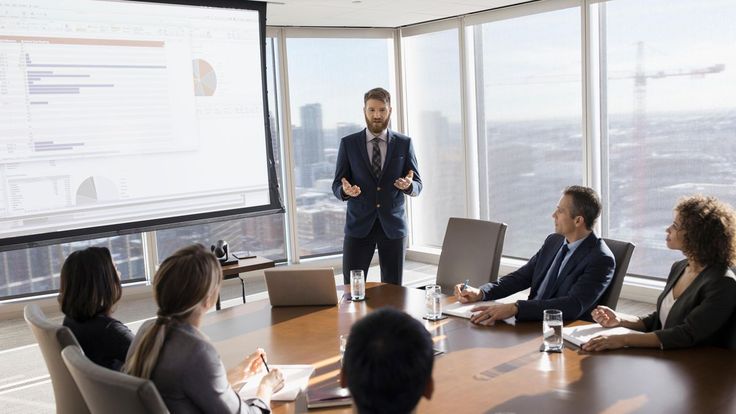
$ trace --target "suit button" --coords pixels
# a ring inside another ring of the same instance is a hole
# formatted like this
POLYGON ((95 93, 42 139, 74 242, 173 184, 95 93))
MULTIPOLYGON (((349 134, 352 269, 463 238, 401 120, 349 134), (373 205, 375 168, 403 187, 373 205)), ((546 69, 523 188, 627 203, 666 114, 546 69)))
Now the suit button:
POLYGON ((377 187, 377 191, 381 191, 381 187, 377 187))
POLYGON ((376 206, 377 208, 381 208, 379 207, 382 205, 378 204, 376 206))

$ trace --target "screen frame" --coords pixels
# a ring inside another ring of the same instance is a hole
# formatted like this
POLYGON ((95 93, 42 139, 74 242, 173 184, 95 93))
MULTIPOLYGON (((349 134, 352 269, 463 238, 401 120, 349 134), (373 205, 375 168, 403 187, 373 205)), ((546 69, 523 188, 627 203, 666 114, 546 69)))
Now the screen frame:
POLYGON ((267 3, 247 0, 112 0, 133 3, 149 3, 252 10, 258 12, 261 85, 262 89, 264 127, 266 144, 267 171, 269 186, 269 204, 265 205, 185 215, 118 223, 52 232, 48 232, 19 236, 0 238, 0 252, 90 239, 110 237, 221 221, 236 220, 245 218, 285 212, 280 194, 276 171, 269 115, 266 64, 266 11, 267 3))

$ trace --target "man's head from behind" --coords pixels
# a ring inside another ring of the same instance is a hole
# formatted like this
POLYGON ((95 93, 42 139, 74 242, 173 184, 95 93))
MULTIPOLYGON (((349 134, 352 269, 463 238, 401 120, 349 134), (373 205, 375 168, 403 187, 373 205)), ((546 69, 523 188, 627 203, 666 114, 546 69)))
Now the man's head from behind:
POLYGON ((352 327, 343 359, 343 366, 341 374, 341 383, 350 389, 357 410, 360 414, 377 413, 409 413, 415 408, 421 397, 431 398, 433 390, 432 370, 434 361, 432 340, 430 335, 421 323, 401 311, 389 308, 384 308, 370 314, 358 322, 352 327))

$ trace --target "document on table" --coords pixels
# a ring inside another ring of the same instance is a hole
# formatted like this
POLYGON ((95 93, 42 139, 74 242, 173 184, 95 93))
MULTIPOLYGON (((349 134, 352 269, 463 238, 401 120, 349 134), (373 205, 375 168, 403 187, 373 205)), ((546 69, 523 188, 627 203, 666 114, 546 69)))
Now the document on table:
MULTIPOLYGON (((477 306, 484 306, 489 305, 500 304, 499 302, 491 301, 482 301, 478 302, 464 304, 456 302, 445 307, 442 313, 449 315, 463 318, 470 319, 475 312, 470 311, 477 306)), ((503 320, 506 323, 510 325, 515 325, 516 320, 514 316, 503 320)))
MULTIPOLYGON (((283 388, 274 394, 271 399, 274 401, 294 401, 300 391, 305 391, 307 387, 309 379, 314 370, 313 365, 268 365, 272 369, 277 368, 282 372, 284 379, 284 384, 283 388)), ((264 371, 248 379, 246 383, 239 392, 239 395, 245 399, 255 397, 261 380, 267 373, 264 371)))
POLYGON ((580 326, 563 327, 562 333, 564 339, 578 346, 580 346, 596 336, 603 335, 615 335, 633 333, 641 334, 642 333, 625 327, 605 328, 599 324, 594 323, 580 326))

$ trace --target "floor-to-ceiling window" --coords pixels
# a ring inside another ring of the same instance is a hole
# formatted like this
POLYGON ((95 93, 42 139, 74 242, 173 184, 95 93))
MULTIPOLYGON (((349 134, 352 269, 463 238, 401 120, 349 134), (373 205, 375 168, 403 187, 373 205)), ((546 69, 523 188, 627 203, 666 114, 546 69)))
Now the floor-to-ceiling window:
POLYGON ((418 165, 423 183, 423 193, 411 200, 412 244, 419 246, 441 247, 448 219, 453 216, 467 216, 466 193, 465 143, 463 137, 463 114, 461 102, 461 94, 459 26, 457 20, 402 30, 403 60, 406 95, 407 133, 411 136, 418 160, 418 165))
POLYGON ((471 25, 467 31, 473 38, 477 114, 481 218, 508 223, 503 255, 525 258, 531 257, 541 245, 546 235, 554 231, 552 215, 564 187, 583 182, 584 158, 582 91, 581 8, 569 2, 561 2, 558 7, 541 7, 537 4, 515 7, 488 15, 484 22, 471 25))
MULTIPOLYGON (((286 30, 286 42, 291 123, 293 174, 296 203, 296 224, 298 256, 305 257, 342 253, 346 204, 334 196, 331 190, 340 138, 362 130, 365 126, 363 111, 363 94, 374 87, 382 87, 394 93, 394 52, 392 31, 342 30, 329 31, 286 30)), ((395 128, 395 119, 390 127, 395 128)))

